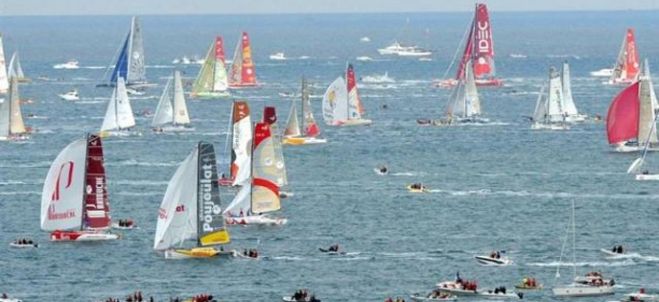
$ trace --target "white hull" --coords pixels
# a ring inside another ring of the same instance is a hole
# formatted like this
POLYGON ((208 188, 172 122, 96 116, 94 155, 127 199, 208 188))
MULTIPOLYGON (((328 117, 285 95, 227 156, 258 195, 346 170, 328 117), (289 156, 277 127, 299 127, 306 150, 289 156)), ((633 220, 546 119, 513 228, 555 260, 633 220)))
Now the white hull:
POLYGON ((252 216, 236 217, 226 217, 225 220, 228 225, 283 225, 287 223, 287 219, 283 218, 274 218, 264 215, 250 215, 252 216))
POLYGON ((598 296, 613 295, 614 291, 613 287, 607 286, 596 287, 586 286, 567 286, 565 287, 557 287, 552 289, 554 296, 559 297, 589 297, 598 296))
POLYGON ((590 72, 590 75, 596 77, 611 77, 613 74, 613 69, 608 68, 604 68, 599 70, 590 72))
POLYGON ((503 257, 496 259, 498 258, 492 258, 488 256, 474 256, 474 257, 480 264, 494 266, 505 266, 509 265, 513 263, 513 261, 507 258, 503 257))
POLYGON ((431 56, 432 54, 432 52, 428 51, 400 51, 396 53, 398 56, 405 57, 418 57, 431 56))
POLYGON ((531 129, 536 130, 568 130, 570 129, 568 125, 564 124, 553 124, 537 123, 533 123, 531 127, 531 129))
POLYGON ((601 252, 609 256, 622 256, 626 254, 624 253, 617 253, 613 252, 610 250, 604 249, 600 249, 601 252))
POLYGON ((659 174, 637 174, 635 177, 636 180, 641 181, 659 181, 659 174))
POLYGON ((357 126, 368 125, 372 124, 372 120, 368 119, 349 119, 351 120, 339 121, 334 124, 334 126, 357 126))
POLYGON ((569 115, 565 117, 565 121, 569 123, 585 122, 588 116, 583 114, 579 114, 575 115, 569 115))
POLYGON ((136 229, 139 228, 135 225, 134 224, 130 226, 120 226, 119 223, 113 222, 111 227, 114 229, 125 230, 129 230, 136 229))
POLYGON ((18 248, 23 248, 21 249, 30 248, 38 248, 38 244, 35 243, 31 244, 20 244, 13 242, 9 244, 11 246, 9 247, 18 248))
MULTIPOLYGON (((639 152, 644 150, 644 146, 634 145, 629 145, 622 143, 620 144, 615 145, 614 150, 616 152, 624 153, 635 152, 639 152)), ((654 147, 650 147, 646 150, 649 152, 659 151, 659 148, 654 147)))
POLYGON ((76 238, 72 240, 64 239, 59 239, 51 238, 51 241, 58 242, 66 242, 71 241, 82 242, 97 241, 118 240, 119 238, 119 234, 97 232, 99 233, 91 232, 85 232, 76 238))
POLYGON ((434 298, 418 294, 413 294, 409 297, 414 301, 453 301, 457 300, 457 297, 455 296, 450 295, 450 296, 443 298, 438 298, 440 297, 434 298))
POLYGON ((153 128, 154 133, 161 133, 166 132, 170 133, 185 132, 191 132, 195 131, 195 127, 176 126, 170 125, 169 126, 165 126, 158 128, 153 128))
POLYGON ((21 302, 23 301, 19 299, 9 298, 0 298, 0 302, 21 302))
POLYGON ((64 94, 59 94, 58 96, 62 99, 68 101, 76 101, 80 100, 80 97, 76 95, 64 94))
POLYGON ((305 299, 301 300, 296 300, 291 297, 282 297, 282 301, 287 302, 309 302, 311 301, 310 298, 305 299))
POLYGON ((116 137, 123 137, 138 136, 142 136, 142 132, 135 130, 110 130, 108 131, 101 131, 100 136, 103 137, 115 136, 116 137))

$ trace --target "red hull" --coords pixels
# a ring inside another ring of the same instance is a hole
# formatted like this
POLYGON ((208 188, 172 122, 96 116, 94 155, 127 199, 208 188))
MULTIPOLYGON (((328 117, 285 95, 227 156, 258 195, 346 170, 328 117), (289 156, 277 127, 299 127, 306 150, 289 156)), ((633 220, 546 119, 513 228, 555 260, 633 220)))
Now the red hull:
POLYGON ((78 239, 82 234, 82 232, 78 231, 65 231, 57 230, 52 232, 50 237, 52 242, 53 241, 74 241, 78 239))

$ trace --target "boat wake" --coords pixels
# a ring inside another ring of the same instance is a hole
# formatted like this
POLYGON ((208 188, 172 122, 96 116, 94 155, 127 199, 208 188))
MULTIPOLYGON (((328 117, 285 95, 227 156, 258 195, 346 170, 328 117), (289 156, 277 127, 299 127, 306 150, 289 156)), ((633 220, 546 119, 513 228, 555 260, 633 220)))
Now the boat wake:
POLYGON ((158 167, 170 167, 177 166, 181 163, 177 162, 147 162, 135 160, 131 159, 131 160, 118 161, 114 162, 106 162, 105 165, 108 166, 137 166, 158 167))
POLYGON ((390 175, 397 176, 414 176, 418 175, 418 173, 412 172, 399 172, 395 173, 391 173, 390 175))
MULTIPOLYGON (((630 259, 626 259, 625 261, 613 262, 577 262, 575 266, 582 267, 611 267, 630 266, 638 264, 638 263, 630 259)), ((563 267, 567 267, 575 265, 571 262, 560 262, 554 261, 556 262, 538 263, 527 263, 526 265, 530 266, 545 267, 556 267, 560 266, 563 267)))
POLYGON ((467 190, 456 190, 434 189, 430 189, 429 192, 434 193, 448 194, 454 196, 487 196, 496 195, 520 197, 530 197, 553 198, 569 198, 592 199, 602 199, 606 198, 625 199, 651 199, 649 200, 659 199, 659 194, 647 194, 643 193, 631 194, 614 194, 610 195, 604 194, 581 194, 561 192, 540 192, 518 191, 505 190, 501 191, 493 191, 489 189, 467 190))

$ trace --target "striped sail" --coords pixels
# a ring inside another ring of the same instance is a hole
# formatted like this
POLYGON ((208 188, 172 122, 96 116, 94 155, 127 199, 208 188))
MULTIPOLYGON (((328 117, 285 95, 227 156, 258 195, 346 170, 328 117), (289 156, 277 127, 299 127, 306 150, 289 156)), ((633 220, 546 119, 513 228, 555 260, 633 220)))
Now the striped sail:
POLYGON ((205 60, 193 85, 192 93, 194 96, 212 93, 215 92, 225 92, 228 88, 228 81, 225 63, 225 58, 222 37, 217 36, 209 48, 205 60))
POLYGON ((254 65, 252 58, 250 41, 247 33, 243 32, 235 51, 229 78, 229 83, 230 87, 256 86, 256 75, 254 65))
POLYGON ((249 105, 244 101, 234 101, 232 111, 232 149, 231 158, 230 175, 233 181, 232 186, 242 185, 250 179, 250 169, 252 153, 252 129, 249 105))
POLYGON ((116 62, 110 73, 109 83, 113 85, 117 84, 119 78, 123 78, 126 85, 142 84, 146 82, 146 78, 144 54, 143 40, 141 28, 137 17, 132 17, 129 31, 122 45, 116 62))
POLYGON ((279 195, 278 174, 276 163, 274 144, 269 125, 266 123, 257 123, 254 132, 254 138, 252 176, 252 187, 251 210, 254 213, 264 213, 279 210, 281 207, 279 195))

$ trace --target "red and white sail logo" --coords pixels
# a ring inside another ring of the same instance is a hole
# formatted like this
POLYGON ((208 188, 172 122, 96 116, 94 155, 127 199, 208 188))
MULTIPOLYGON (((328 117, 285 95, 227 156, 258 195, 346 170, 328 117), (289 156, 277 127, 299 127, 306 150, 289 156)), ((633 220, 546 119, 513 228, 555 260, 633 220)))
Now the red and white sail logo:
POLYGON ((54 202, 59 201, 60 197, 60 193, 61 183, 63 172, 65 177, 66 182, 64 188, 64 189, 68 189, 72 185, 73 179, 74 166, 74 162, 68 161, 60 166, 60 169, 54 185, 55 185, 54 190, 51 196, 51 201, 54 202))
POLYGON ((476 21, 474 25, 475 55, 474 53, 475 59, 473 63, 475 75, 478 76, 492 72, 492 68, 490 65, 490 57, 494 56, 492 41, 491 29, 487 9, 485 4, 479 4, 477 8, 476 17, 476 21))

